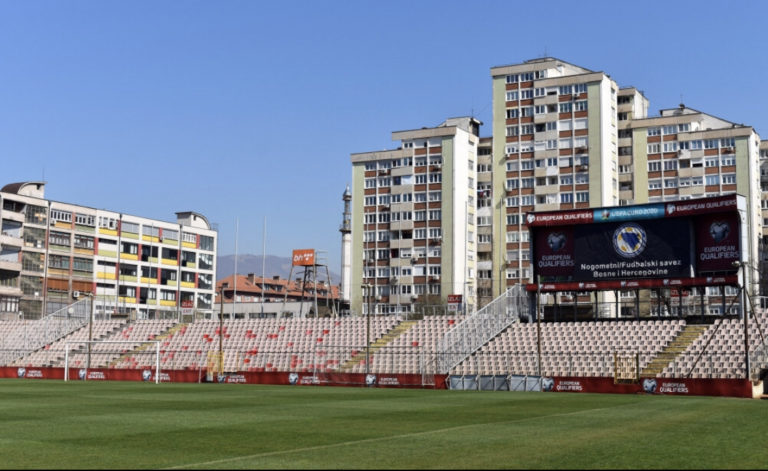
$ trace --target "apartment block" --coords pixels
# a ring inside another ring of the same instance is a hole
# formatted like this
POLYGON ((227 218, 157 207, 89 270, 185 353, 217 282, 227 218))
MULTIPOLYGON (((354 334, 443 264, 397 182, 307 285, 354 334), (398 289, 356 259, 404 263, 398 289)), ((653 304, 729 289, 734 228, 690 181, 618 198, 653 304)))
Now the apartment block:
POLYGON ((56 311, 84 297, 93 297, 95 315, 102 318, 109 317, 157 318, 170 315, 197 315, 210 314, 214 301, 217 235, 203 215, 189 211, 176 213, 177 219, 174 223, 45 199, 43 182, 24 182, 6 185, 0 192, 0 219, 3 225, 0 240, 0 313, 6 316, 22 315, 26 318, 38 318, 56 311))
MULTIPOLYGON (((525 218, 527 212, 604 206, 618 204, 618 133, 617 112, 619 89, 616 83, 604 72, 597 72, 553 58, 543 58, 512 65, 493 67, 491 71, 493 91, 493 138, 492 151, 493 193, 493 227, 504 228, 494 246, 504 248, 493 253, 493 265, 498 268, 492 295, 497 296, 512 285, 530 282, 532 272, 529 261, 530 245, 525 218)), ((642 111, 642 103, 636 108, 642 111)))
POLYGON ((351 222, 352 245, 350 309, 352 313, 364 314, 370 312, 380 314, 412 312, 419 306, 444 304, 450 295, 461 295, 462 307, 471 311, 477 305, 476 292, 478 227, 476 222, 478 183, 477 171, 480 122, 473 118, 450 118, 436 127, 392 132, 392 139, 400 143, 398 149, 351 154, 353 176, 351 222))

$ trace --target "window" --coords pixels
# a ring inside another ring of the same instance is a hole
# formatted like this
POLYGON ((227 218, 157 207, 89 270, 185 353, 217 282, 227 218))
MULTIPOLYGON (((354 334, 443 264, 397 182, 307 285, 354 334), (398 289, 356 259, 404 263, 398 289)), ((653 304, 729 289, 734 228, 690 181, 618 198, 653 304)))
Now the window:
POLYGON ((74 234, 74 247, 76 248, 92 250, 94 249, 94 238, 91 236, 87 236, 78 234, 74 234))
POLYGON ((573 183, 573 179, 572 175, 561 175, 560 178, 560 185, 572 185, 573 183))
POLYGON ((718 175, 707 175, 706 178, 706 185, 719 185, 720 180, 718 175))
POLYGON ((200 247, 199 247, 201 250, 212 251, 214 250, 214 238, 210 236, 200 235, 200 247))
POLYGON ((559 106, 559 112, 562 113, 570 113, 572 110, 572 105, 569 101, 565 103, 560 103, 559 106))
POLYGON ((576 201, 581 203, 585 202, 589 202, 589 193, 587 192, 577 192, 576 195, 576 201))
POLYGON ((576 101, 574 104, 574 110, 577 111, 587 111, 587 102, 588 101, 585 100, 581 101, 576 101))
POLYGON ((570 193, 561 193, 560 196, 560 203, 573 203, 573 195, 570 193))
POLYGON ((68 270, 69 266, 70 258, 67 256, 58 255, 51 254, 49 257, 49 262, 48 264, 49 268, 55 269, 68 270))
POLYGON ((525 89, 520 91, 520 96, 521 100, 529 99, 533 98, 533 90, 531 89, 525 89))
POLYGON ((127 233, 138 234, 139 234, 140 230, 139 229, 139 224, 122 221, 121 224, 121 232, 127 233))
POLYGON ((517 101, 518 99, 518 91, 507 91, 506 94, 506 101, 517 101))
POLYGON ((667 141, 669 142, 664 142, 663 146, 664 152, 675 152, 678 150, 678 146, 676 141, 667 141))
POLYGON ((514 119, 519 117, 519 110, 515 108, 511 108, 506 110, 506 118, 509 119, 514 119))
POLYGON ((648 144, 647 149, 648 147, 647 153, 649 154, 660 153, 661 151, 661 147, 659 143, 651 143, 653 144, 648 144))
POLYGON ((50 214, 50 218, 52 223, 56 222, 60 222, 71 223, 72 219, 72 213, 68 211, 57 210, 55 209, 51 209, 50 214))
POLYGON ((99 219, 99 227, 102 228, 106 229, 115 230, 117 229, 117 220, 114 218, 112 218, 104 216, 100 216, 99 219))
POLYGON ((736 175, 734 174, 723 174, 722 177, 722 182, 724 185, 729 184, 736 184, 736 175))
POLYGON ((662 131, 664 135, 676 134, 677 132, 677 126, 675 125, 664 125, 666 126, 662 126, 662 131))
POLYGON ((66 247, 70 247, 70 234, 68 233, 56 231, 50 231, 48 241, 49 239, 49 245, 66 247))
POLYGON ((665 160, 664 163, 664 170, 667 171, 673 171, 677 169, 678 165, 678 161, 674 160, 665 160))
POLYGON ((81 225, 91 227, 95 227, 95 216, 91 215, 76 213, 75 216, 75 221, 76 225, 81 225))

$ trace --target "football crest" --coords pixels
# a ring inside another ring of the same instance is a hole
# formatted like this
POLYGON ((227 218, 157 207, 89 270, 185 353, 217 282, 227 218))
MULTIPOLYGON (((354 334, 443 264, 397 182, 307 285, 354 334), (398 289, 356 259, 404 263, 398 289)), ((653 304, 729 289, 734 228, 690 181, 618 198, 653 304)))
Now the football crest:
POLYGON ((294 385, 298 384, 299 376, 297 373, 290 373, 288 378, 289 382, 289 384, 294 385))
POLYGON ((546 378, 542 378, 542 390, 545 391, 553 391, 555 383, 554 379, 550 377, 544 377, 546 378))
POLYGON ((637 224, 633 223, 629 223, 620 225, 613 234, 613 242, 616 253, 625 258, 631 258, 636 256, 643 252, 647 243, 647 238, 645 230, 637 224))

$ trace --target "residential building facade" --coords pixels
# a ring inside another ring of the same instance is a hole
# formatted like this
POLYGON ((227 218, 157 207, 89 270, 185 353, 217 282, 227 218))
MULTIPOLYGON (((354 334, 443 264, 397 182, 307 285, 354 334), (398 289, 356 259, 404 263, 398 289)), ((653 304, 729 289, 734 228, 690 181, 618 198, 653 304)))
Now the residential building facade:
POLYGON ((164 316, 209 314, 213 310, 217 243, 217 235, 204 216, 194 212, 179 212, 174 223, 45 199, 44 190, 45 184, 41 182, 25 182, 6 185, 0 192, 0 218, 3 224, 0 245, 0 313, 7 316, 22 315, 26 318, 39 318, 69 305, 84 297, 92 297, 94 314, 102 318, 111 317, 156 318, 164 316))
POLYGON ((398 149, 352 154, 352 252, 350 298, 350 313, 366 314, 370 311, 382 314, 412 312, 417 304, 444 304, 449 295, 462 295, 462 309, 474 309, 476 302, 477 227, 475 222, 477 205, 477 160, 480 122, 472 118, 451 118, 436 127, 393 132, 392 139, 401 143, 398 149))

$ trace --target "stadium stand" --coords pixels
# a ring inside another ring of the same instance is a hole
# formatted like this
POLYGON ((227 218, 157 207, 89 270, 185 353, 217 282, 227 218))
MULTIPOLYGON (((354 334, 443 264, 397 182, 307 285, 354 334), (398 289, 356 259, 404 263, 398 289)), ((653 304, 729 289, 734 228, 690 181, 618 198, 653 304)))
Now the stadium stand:
MULTIPOLYGON (((513 323, 466 355, 449 371, 439 371, 440 341, 467 318, 460 315, 436 315, 414 320, 393 316, 323 318, 279 318, 228 320, 220 327, 219 321, 203 320, 183 324, 172 320, 95 320, 90 335, 88 324, 55 341, 21 355, 26 347, 19 333, 45 327, 40 321, 0 320, 0 332, 3 366, 63 366, 66 346, 70 345, 70 366, 81 367, 86 363, 85 341, 92 335, 95 340, 123 342, 119 344, 95 344, 91 353, 91 366, 136 369, 154 366, 153 341, 159 341, 161 369, 181 370, 207 368, 219 349, 219 341, 224 354, 224 371, 284 372, 310 372, 447 373, 461 375, 529 375, 619 377, 628 374, 643 377, 676 378, 744 378, 745 370, 743 323, 739 318, 717 317, 709 324, 699 324, 697 318, 679 319, 609 320, 574 322, 513 323), (539 328, 541 337, 541 356, 538 351, 539 328), (365 362, 366 353, 372 359, 368 368, 365 362)), ((750 350, 764 349, 768 314, 759 309, 749 323, 750 350)))

